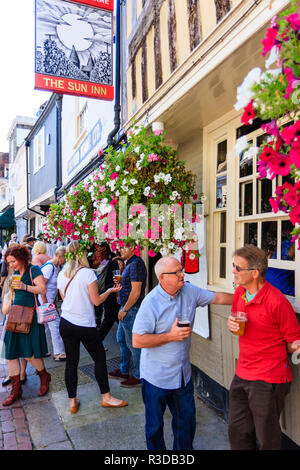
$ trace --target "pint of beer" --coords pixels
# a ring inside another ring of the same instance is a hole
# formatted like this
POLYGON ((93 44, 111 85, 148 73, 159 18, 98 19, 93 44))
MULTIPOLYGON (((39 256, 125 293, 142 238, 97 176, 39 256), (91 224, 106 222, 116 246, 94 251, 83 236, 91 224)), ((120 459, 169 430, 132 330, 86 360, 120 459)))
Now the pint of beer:
POLYGON ((116 283, 120 283, 121 279, 121 274, 120 270, 114 270, 113 272, 114 280, 116 283))
POLYGON ((235 334, 239 336, 240 336, 244 335, 246 322, 247 322, 247 316, 245 312, 233 312, 232 311, 231 316, 234 317, 234 321, 239 324, 239 328, 236 332, 232 332, 235 334))
POLYGON ((19 289, 21 280, 21 275, 19 274, 13 274, 12 277, 12 288, 17 289, 19 289))

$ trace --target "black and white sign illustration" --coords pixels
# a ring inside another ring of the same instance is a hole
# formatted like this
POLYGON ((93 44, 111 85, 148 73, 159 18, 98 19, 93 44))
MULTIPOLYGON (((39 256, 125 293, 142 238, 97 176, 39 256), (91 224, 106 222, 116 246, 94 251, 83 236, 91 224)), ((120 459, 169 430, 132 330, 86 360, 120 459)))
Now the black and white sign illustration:
POLYGON ((112 12, 73 3, 63 0, 36 0, 36 50, 35 73, 44 74, 107 85, 112 85, 113 79, 113 67, 112 54, 113 16, 112 12))

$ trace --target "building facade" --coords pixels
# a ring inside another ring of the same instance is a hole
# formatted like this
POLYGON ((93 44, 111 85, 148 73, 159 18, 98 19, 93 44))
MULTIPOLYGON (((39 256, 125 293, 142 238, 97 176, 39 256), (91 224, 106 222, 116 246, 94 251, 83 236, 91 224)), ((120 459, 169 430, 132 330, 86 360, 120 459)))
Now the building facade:
MULTIPOLYGON (((273 213, 268 201, 275 191, 275 183, 270 180, 257 180, 255 156, 245 159, 236 153, 235 147, 238 138, 244 135, 255 144, 259 145, 263 138, 259 123, 255 121, 252 126, 242 126, 240 112, 235 111, 236 91, 249 71, 255 67, 265 68, 261 42, 272 18, 286 8, 290 2, 283 0, 158 0, 128 0, 122 11, 122 24, 126 26, 127 47, 122 50, 122 61, 127 64, 123 77, 124 87, 122 91, 123 109, 123 128, 128 128, 132 120, 150 127, 154 125, 165 129, 168 141, 177 148, 179 156, 197 176, 197 192, 203 191, 207 198, 204 206, 207 265, 207 287, 212 290, 233 292, 232 255, 235 249, 247 243, 253 243, 265 250, 269 257, 269 267, 289 275, 290 290, 284 292, 293 305, 296 312, 300 315, 300 284, 294 281, 300 277, 300 252, 296 250, 294 259, 284 256, 284 246, 289 242, 288 235, 291 225, 285 213, 273 213)), ((202 395, 227 414, 228 408, 227 398, 238 355, 238 340, 227 330, 227 318, 231 309, 212 305, 209 314, 209 338, 193 333, 191 357, 196 387, 202 395)), ((292 412, 300 389, 299 366, 293 365, 294 382, 282 416, 282 427, 284 434, 300 446, 300 415, 292 412)), ((198 274, 189 279, 196 282, 198 274)))

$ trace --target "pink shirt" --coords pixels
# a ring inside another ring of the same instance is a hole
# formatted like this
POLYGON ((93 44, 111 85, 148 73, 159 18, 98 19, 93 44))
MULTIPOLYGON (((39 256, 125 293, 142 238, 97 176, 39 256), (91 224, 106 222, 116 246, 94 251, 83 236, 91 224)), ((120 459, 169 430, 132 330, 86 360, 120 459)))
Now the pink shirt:
POLYGON ((39 255, 34 255, 32 262, 33 265, 43 266, 46 262, 50 260, 52 258, 48 255, 46 254, 37 254, 39 255))

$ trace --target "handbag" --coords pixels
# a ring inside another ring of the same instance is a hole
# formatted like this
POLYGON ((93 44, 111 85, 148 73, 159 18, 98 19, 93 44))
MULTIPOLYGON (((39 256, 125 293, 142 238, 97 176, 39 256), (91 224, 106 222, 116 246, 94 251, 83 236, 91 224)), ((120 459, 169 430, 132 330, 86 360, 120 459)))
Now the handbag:
MULTIPOLYGON (((39 306, 38 307, 36 296, 34 293, 36 307, 35 307, 37 315, 37 322, 40 324, 44 324, 55 320, 56 319, 57 311, 55 305, 52 303, 46 303, 39 306)), ((31 282, 33 283, 31 275, 31 270, 30 272, 31 282)))
MULTIPOLYGON (((16 305, 12 305, 9 312, 8 317, 6 321, 5 326, 6 331, 9 331, 17 333, 29 334, 34 317, 35 307, 24 306, 16 305)), ((30 277, 31 275, 31 269, 30 271, 30 277)), ((31 280, 32 282, 32 277, 31 280)))
POLYGON ((5 324, 5 329, 12 332, 19 333, 28 334, 30 331, 34 316, 35 308, 26 306, 12 305, 9 313, 8 318, 5 324))

